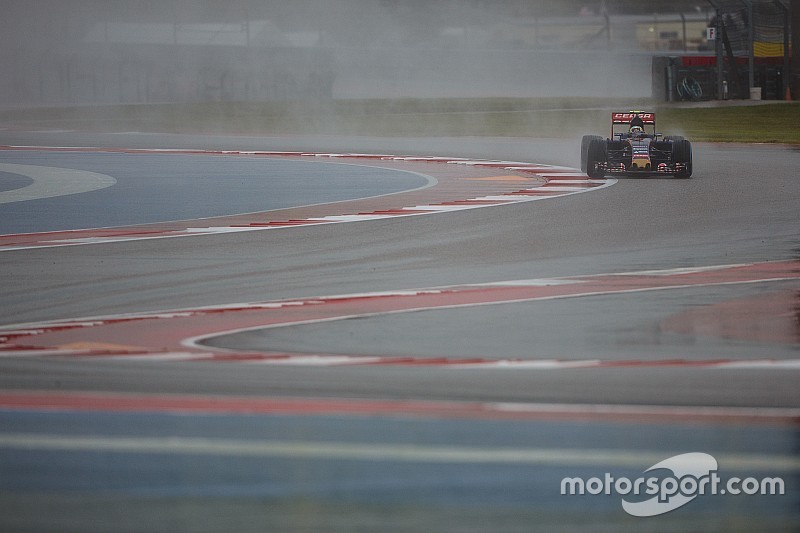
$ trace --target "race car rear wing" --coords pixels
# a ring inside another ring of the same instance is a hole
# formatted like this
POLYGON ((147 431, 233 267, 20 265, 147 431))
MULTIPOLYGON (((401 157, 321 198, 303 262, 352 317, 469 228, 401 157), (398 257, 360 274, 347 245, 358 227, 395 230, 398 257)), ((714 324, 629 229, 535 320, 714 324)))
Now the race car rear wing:
POLYGON ((642 111, 629 111, 627 112, 613 112, 611 117, 612 121, 611 134, 613 139, 614 133, 614 125, 622 124, 629 125, 633 119, 637 116, 641 119, 643 124, 652 126, 655 133, 655 113, 642 111))
POLYGON ((627 112, 616 112, 612 113, 612 124, 629 124, 634 117, 638 115, 642 120, 644 124, 651 125, 655 125, 655 114, 650 112, 636 111, 631 111, 627 112))

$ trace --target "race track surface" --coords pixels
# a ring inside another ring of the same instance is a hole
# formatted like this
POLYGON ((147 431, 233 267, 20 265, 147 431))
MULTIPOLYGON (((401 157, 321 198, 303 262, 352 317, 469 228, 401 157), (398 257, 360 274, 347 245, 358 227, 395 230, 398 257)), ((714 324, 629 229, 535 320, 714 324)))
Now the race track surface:
POLYGON ((1 298, 0 499, 5 527, 42 530, 103 530, 108 523, 133 532, 145 519, 150 530, 213 530, 232 525, 245 530, 530 530, 535 527, 597 530, 790 529, 798 524, 800 309, 799 151, 783 146, 696 145, 694 178, 590 180, 576 171, 577 144, 556 140, 498 139, 248 138, 4 131, 1 141, 0 176, 0 264, 5 278, 1 298), (621 494, 571 496, 558 494, 565 476, 638 476, 660 461, 690 451, 713 455, 722 477, 782 477, 784 496, 704 495, 667 514, 637 519, 621 507, 621 494), (69 169, 67 184, 41 169, 69 169))

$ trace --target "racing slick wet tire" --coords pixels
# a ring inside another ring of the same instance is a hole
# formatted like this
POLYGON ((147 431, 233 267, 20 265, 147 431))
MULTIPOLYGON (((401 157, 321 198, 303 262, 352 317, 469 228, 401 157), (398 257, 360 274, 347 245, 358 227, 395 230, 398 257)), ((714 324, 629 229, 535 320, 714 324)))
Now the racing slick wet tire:
POLYGON ((605 177, 605 165, 607 162, 607 143, 603 138, 590 139, 587 149, 586 172, 590 178, 598 179, 605 177), (603 164, 599 169, 597 163, 603 164))
POLYGON ((581 171, 585 173, 587 172, 587 164, 588 160, 589 146, 592 141, 603 141, 602 137, 595 135, 586 135, 582 137, 581 152, 581 171))
POLYGON ((683 141, 686 139, 682 136, 664 136, 664 141, 676 143, 677 142, 683 141))
POLYGON ((690 141, 683 139, 673 143, 673 159, 676 164, 682 164, 683 168, 675 173, 675 176, 679 178, 690 178, 692 175, 692 149, 690 141))

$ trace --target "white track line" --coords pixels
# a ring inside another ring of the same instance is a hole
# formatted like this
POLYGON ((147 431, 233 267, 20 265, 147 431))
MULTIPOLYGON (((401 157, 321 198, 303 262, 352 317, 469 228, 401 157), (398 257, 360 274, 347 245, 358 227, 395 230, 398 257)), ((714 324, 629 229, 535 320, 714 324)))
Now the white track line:
MULTIPOLYGON (((54 434, 22 433, 0 433, 0 448, 47 451, 206 455, 295 459, 376 461, 392 461, 418 463, 557 465, 642 468, 660 461, 671 452, 643 452, 636 450, 600 449, 528 448, 501 448, 493 447, 368 443, 324 442, 176 437, 74 436, 54 434)), ((800 457, 785 455, 757 454, 717 454, 716 459, 728 469, 791 472, 800 471, 800 457)))

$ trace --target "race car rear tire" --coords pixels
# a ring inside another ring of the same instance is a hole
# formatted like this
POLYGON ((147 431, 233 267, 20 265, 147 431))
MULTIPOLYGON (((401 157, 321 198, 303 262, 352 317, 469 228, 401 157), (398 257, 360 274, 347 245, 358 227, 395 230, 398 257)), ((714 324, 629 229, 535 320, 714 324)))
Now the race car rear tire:
POLYGON ((675 176, 679 178, 691 178, 693 169, 692 166, 692 149, 690 141, 683 139, 681 141, 673 143, 673 161, 677 164, 681 165, 682 169, 676 172, 675 176))
POLYGON ((605 166, 607 162, 607 143, 603 138, 590 139, 587 151, 587 163, 585 172, 587 173, 590 178, 598 179, 605 177, 605 166))
POLYGON ((589 147, 592 141, 603 141, 602 137, 595 135, 586 135, 582 137, 581 152, 581 171, 585 173, 587 172, 588 164, 588 159, 589 147))

